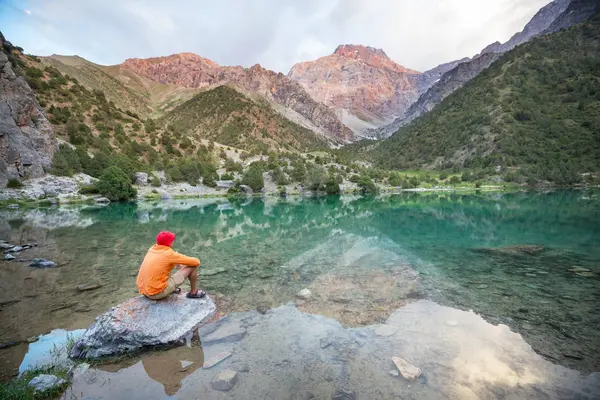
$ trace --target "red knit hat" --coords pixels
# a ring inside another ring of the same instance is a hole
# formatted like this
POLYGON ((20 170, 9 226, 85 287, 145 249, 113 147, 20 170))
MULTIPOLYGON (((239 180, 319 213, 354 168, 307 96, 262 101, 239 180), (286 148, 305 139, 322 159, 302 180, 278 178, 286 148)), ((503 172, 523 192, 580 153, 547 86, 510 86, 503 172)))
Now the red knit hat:
POLYGON ((162 231, 157 235, 156 240, 157 245, 171 246, 174 241, 176 236, 175 234, 168 231, 162 231))

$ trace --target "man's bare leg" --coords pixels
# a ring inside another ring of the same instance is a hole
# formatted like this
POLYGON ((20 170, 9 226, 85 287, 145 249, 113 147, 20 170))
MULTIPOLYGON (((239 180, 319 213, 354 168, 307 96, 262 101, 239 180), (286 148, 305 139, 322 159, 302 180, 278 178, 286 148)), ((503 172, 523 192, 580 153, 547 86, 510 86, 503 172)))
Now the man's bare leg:
POLYGON ((197 267, 185 267, 178 271, 188 278, 191 288, 190 287, 190 292, 193 296, 194 295, 198 292, 197 285, 197 267))

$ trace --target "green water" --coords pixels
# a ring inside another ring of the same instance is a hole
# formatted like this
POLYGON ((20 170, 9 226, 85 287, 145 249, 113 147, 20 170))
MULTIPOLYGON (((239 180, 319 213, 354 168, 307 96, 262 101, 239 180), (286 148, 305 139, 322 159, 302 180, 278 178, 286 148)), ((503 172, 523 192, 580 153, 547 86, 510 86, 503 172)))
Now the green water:
POLYGON ((0 211, 2 239, 40 242, 41 247, 33 253, 55 260, 61 267, 51 271, 35 271, 25 276, 14 261, 3 265, 2 300, 18 297, 21 302, 2 311, 17 335, 23 338, 54 328, 81 328, 113 304, 135 294, 135 275, 140 262, 160 229, 176 232, 175 250, 201 258, 200 286, 217 297, 221 313, 273 307, 293 300, 297 291, 305 287, 324 292, 347 284, 346 298, 331 298, 320 308, 306 311, 336 316, 349 326, 385 321, 386 312, 415 297, 430 299, 441 304, 475 312, 494 324, 503 323, 520 333, 536 351, 552 361, 583 371, 600 371, 600 281, 598 276, 579 276, 567 270, 576 265, 600 274, 600 194, 592 191, 569 191, 548 193, 480 194, 406 194, 382 198, 266 199, 231 203, 224 200, 175 201, 98 207, 0 211), (477 251, 516 245, 545 246, 540 254, 477 251), (418 271, 421 283, 417 289, 402 286, 410 271, 418 271), (73 288, 85 281, 104 285, 96 291, 80 293, 73 288), (34 287, 38 295, 27 297, 34 287), (9 278, 20 283, 7 283, 9 278))

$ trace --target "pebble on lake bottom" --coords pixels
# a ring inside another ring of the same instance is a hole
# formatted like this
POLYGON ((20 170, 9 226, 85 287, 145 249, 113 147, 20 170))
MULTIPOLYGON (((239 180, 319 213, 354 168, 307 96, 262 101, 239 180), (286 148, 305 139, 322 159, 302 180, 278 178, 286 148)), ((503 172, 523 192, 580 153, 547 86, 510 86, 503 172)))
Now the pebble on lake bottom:
POLYGON ((237 381, 238 376, 237 372, 230 369, 227 369, 220 372, 215 376, 211 382, 211 385, 213 389, 221 391, 228 391, 232 389, 235 385, 237 381))

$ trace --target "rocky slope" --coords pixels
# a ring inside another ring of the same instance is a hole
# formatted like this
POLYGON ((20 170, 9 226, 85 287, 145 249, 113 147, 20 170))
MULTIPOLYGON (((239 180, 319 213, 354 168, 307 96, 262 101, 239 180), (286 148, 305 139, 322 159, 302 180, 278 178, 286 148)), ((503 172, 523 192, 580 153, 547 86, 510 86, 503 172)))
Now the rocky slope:
POLYGON ((311 61, 299 63, 293 66, 287 76, 300 83, 313 98, 333 108, 345 124, 359 134, 368 129, 386 124, 394 118, 403 115, 405 111, 418 97, 420 88, 419 79, 421 73, 406 68, 392 61, 383 50, 359 45, 340 45, 333 54, 311 61))
POLYGON ((0 34, 0 187, 5 187, 9 179, 24 179, 40 177, 44 174, 44 168, 50 167, 53 155, 56 149, 56 143, 52 127, 46 118, 31 89, 23 77, 17 74, 18 70, 9 60, 16 59, 12 52, 19 52, 0 34))
POLYGON ((565 29, 574 25, 585 21, 592 17, 596 13, 600 11, 600 2, 596 0, 571 0, 566 10, 553 21, 547 29, 545 33, 551 33, 556 32, 562 29, 565 29))
POLYGON ((567 8, 570 0, 555 0, 538 11, 522 31, 514 35, 510 40, 503 44, 497 42, 488 46, 478 55, 471 60, 461 63, 443 75, 438 82, 434 84, 413 103, 403 116, 396 119, 389 125, 376 130, 369 131, 371 136, 380 137, 389 137, 400 128, 429 111, 449 95, 479 74, 498 58, 498 55, 510 50, 517 46, 526 42, 532 38, 545 32, 552 24, 567 8))
POLYGON ((199 88, 232 83, 246 91, 257 94, 272 102, 292 110, 307 121, 321 133, 338 142, 347 142, 354 139, 353 133, 338 118, 333 111, 326 106, 312 99, 308 93, 298 84, 282 74, 267 70, 258 65, 245 69, 239 66, 222 66, 212 61, 191 53, 183 53, 164 57, 145 59, 127 59, 120 67, 134 72, 155 82, 180 86, 188 88, 199 88))

